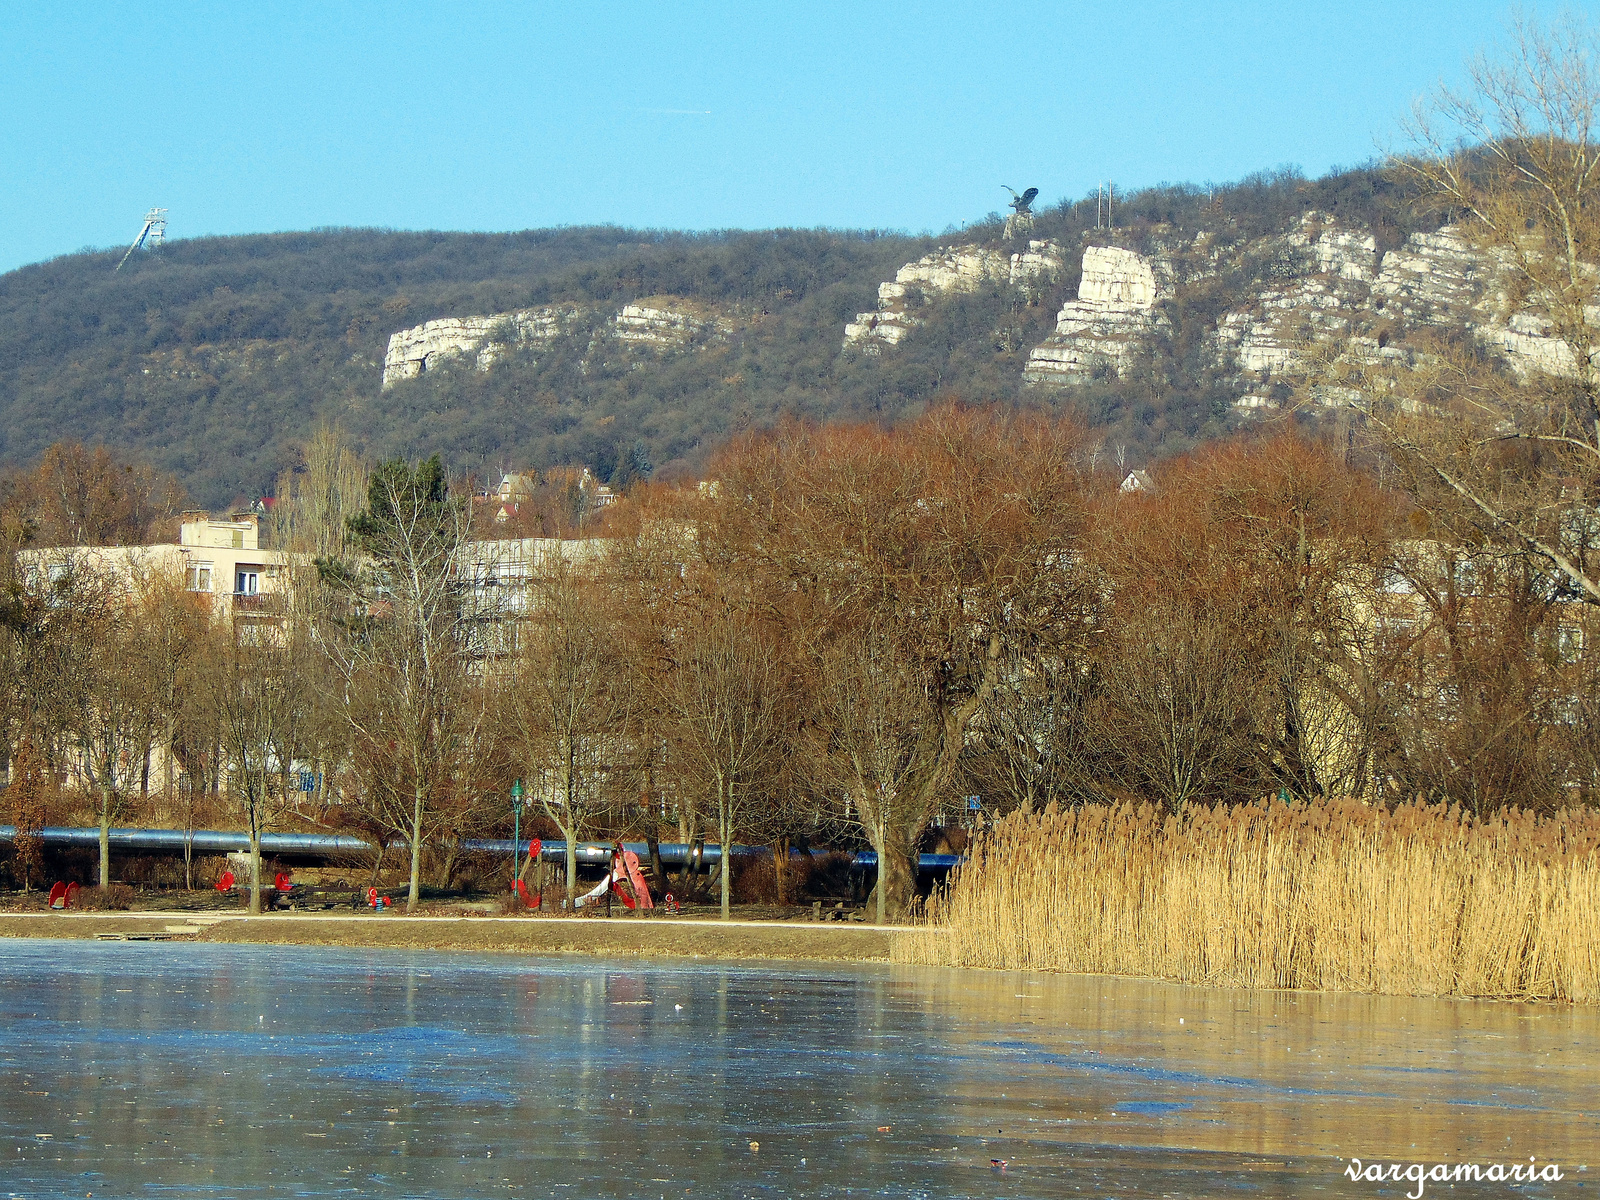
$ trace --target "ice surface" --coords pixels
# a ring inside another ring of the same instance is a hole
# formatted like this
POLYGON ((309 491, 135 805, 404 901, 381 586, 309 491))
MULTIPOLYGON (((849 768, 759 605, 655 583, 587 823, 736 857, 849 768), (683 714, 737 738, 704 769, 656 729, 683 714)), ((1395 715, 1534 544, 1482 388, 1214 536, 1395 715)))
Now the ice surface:
POLYGON ((753 966, 151 943, 99 944, 15 940, 0 945, 0 1196, 323 1197, 995 1197, 1381 1194, 1342 1178, 1342 1155, 1401 1162, 1561 1162, 1569 1182, 1518 1189, 1525 1196, 1570 1195, 1597 1135, 1593 1073, 1600 1017, 1585 1008, 1199 989, 1141 981, 892 967, 753 966))

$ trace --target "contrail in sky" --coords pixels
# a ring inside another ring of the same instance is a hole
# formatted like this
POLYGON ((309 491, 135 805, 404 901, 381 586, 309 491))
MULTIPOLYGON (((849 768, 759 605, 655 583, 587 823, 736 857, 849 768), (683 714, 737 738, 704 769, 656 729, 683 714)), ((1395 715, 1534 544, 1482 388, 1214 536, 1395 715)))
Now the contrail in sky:
POLYGON ((712 110, 692 110, 661 108, 640 108, 633 111, 651 114, 666 115, 712 115, 712 110))

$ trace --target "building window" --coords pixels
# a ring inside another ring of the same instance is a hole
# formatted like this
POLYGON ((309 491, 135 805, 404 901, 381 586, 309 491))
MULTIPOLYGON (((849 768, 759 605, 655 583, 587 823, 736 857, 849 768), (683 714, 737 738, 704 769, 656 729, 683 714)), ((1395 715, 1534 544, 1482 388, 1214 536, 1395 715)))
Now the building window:
POLYGON ((209 563, 196 563, 189 566, 187 574, 187 589, 196 592, 209 592, 213 590, 212 586, 213 564, 209 563))
POLYGON ((239 569, 236 574, 236 582, 235 593, 241 595, 256 595, 259 591, 259 572, 254 569, 239 569))

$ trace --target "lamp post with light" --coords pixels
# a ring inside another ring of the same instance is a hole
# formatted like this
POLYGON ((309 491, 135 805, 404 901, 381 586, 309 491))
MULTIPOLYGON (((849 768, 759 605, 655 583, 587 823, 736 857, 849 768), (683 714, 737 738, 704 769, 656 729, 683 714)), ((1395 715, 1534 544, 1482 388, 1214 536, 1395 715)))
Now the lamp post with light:
POLYGON ((514 817, 514 834, 512 848, 512 872, 511 890, 515 894, 518 875, 518 853, 520 845, 520 818, 524 805, 523 783, 520 778, 513 781, 510 794, 514 817))

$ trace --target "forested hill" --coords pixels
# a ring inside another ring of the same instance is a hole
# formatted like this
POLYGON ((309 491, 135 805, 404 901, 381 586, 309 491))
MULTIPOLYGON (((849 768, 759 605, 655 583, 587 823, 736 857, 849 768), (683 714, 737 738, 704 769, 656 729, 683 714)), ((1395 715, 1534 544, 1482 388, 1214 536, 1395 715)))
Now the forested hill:
POLYGON ((371 454, 442 452, 455 468, 491 474, 504 468, 584 462, 608 478, 620 463, 682 473, 732 431, 782 414, 896 419, 938 396, 1076 405, 1139 456, 1177 450, 1245 419, 1235 405, 1240 389, 1231 365, 1201 347, 1203 326, 1257 286, 1270 265, 1234 271, 1151 344, 1140 367, 1032 387, 1022 380, 1032 350, 1054 331, 1059 308, 1075 295, 1086 242, 1128 242, 1210 229, 1238 243, 1283 234, 1313 210, 1374 234, 1379 250, 1400 244, 1419 220, 1378 173, 1364 169, 1310 181, 1286 171, 1215 190, 1168 186, 1117 199, 1117 231, 1097 231, 1095 198, 1041 210, 1024 238, 1005 239, 997 216, 935 238, 825 230, 690 234, 597 227, 502 234, 407 233, 358 229, 173 241, 113 272, 121 250, 69 255, 0 276, 0 465, 24 465, 59 438, 102 443, 177 474, 197 502, 216 505, 267 491, 320 418, 336 421, 371 454), (1063 248, 1059 266, 1017 287, 997 278, 949 289, 910 287, 917 310, 897 344, 843 346, 845 325, 883 305, 878 286, 941 246, 979 247, 998 263, 1032 239, 1063 248), (410 378, 384 368, 391 335, 450 317, 481 317, 440 354, 431 327, 417 331, 410 378))

